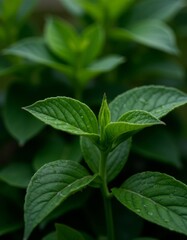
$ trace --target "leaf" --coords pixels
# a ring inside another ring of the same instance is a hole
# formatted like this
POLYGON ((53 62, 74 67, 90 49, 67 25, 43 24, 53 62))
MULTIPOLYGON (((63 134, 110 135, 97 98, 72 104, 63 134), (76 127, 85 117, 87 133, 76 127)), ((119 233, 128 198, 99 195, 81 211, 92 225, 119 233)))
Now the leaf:
POLYGON ((180 156, 180 152, 177 146, 176 141, 170 132, 166 129, 155 127, 154 129, 154 127, 149 131, 144 130, 142 134, 138 134, 133 140, 133 151, 147 158, 149 161, 152 160, 160 161, 160 162, 172 165, 178 168, 182 167, 181 157, 180 156))
POLYGON ((172 54, 176 55, 180 52, 179 51, 176 45, 176 43, 175 36, 171 28, 169 27, 164 23, 158 20, 152 20, 148 20, 140 21, 126 27, 126 29, 119 28, 115 29, 111 32, 111 36, 120 40, 127 40, 134 41, 136 42, 144 45, 150 47, 172 54))
POLYGON ((75 54, 77 50, 79 44, 78 40, 79 40, 73 27, 67 22, 63 21, 59 18, 49 18, 47 22, 45 29, 44 36, 47 46, 58 56, 69 63, 74 63, 76 59, 75 58, 75 54))
POLYGON ((116 55, 112 55, 105 57, 94 62, 90 65, 87 68, 88 71, 93 72, 100 72, 98 73, 106 72, 110 71, 117 67, 118 65, 123 63, 124 62, 124 58, 120 56, 116 55))
POLYGON ((130 6, 134 3, 134 0, 125 0, 127 1, 121 0, 116 0, 114 1, 106 1, 106 5, 108 12, 110 20, 114 20, 120 17, 121 14, 127 11, 130 6))
POLYGON ((123 115, 122 115, 118 121, 119 122, 112 122, 108 124, 105 128, 106 139, 111 143, 113 142, 122 135, 127 134, 127 138, 131 137, 133 134, 140 130, 144 129, 144 128, 159 124, 163 124, 163 122, 162 122, 156 118, 151 114, 145 111, 139 110, 134 110, 127 112, 123 115))
POLYGON ((55 224, 56 229, 57 233, 57 240, 76 240, 74 239, 79 240, 85 240, 85 239, 82 234, 78 231, 66 225, 62 224, 55 224))
POLYGON ((147 237, 139 237, 137 238, 132 239, 134 240, 159 240, 157 238, 147 237))
POLYGON ((145 172, 134 175, 125 181, 125 182, 119 189, 115 188, 112 191, 114 195, 121 203, 134 212, 143 218, 149 221, 157 224, 168 229, 187 235, 187 186, 181 182, 172 177, 168 175, 156 172, 145 172))
POLYGON ((184 93, 174 88, 168 87, 150 85, 148 86, 144 86, 132 89, 122 94, 117 96, 109 105, 111 112, 112 121, 117 121, 121 116, 123 114, 129 111, 134 110, 141 110, 149 112, 157 118, 160 118, 164 116, 174 109, 187 103, 187 95, 184 93))
POLYGON ((110 113, 110 109, 109 109, 106 97, 106 95, 104 95, 103 98, 99 113, 98 119, 100 128, 100 135, 101 143, 104 139, 104 130, 106 125, 110 123, 111 116, 110 113))
POLYGON ((34 90, 33 88, 31 92, 31 86, 26 86, 19 84, 13 84, 9 90, 8 90, 5 102, 3 116, 6 128, 11 134, 14 138, 18 140, 20 145, 24 144, 26 142, 37 134, 43 129, 44 126, 45 125, 33 117, 28 115, 26 112, 21 109, 21 108, 24 104, 28 104, 37 99, 34 97, 35 89, 34 90))
POLYGON ((78 2, 80 1, 74 0, 60 0, 60 2, 62 2, 63 7, 64 7, 70 12, 75 15, 79 16, 83 14, 83 9, 79 6, 78 2))
POLYGON ((53 98, 48 98, 44 100, 39 101, 29 106, 24 108, 26 110, 39 119, 45 123, 57 129, 77 135, 87 135, 94 138, 98 138, 98 126, 96 117, 89 107, 85 104, 77 100, 71 98, 65 97, 51 97, 53 98))
POLYGON ((179 1, 173 0, 164 0, 166 1, 158 0, 142 0, 144 1, 139 1, 133 6, 132 11, 132 16, 130 17, 131 21, 132 21, 136 22, 145 19, 155 19, 166 20, 171 18, 184 6, 185 2, 184 0, 177 0, 179 1))
POLYGON ((97 24, 93 24, 87 28, 86 29, 82 34, 81 39, 79 45, 79 53, 80 53, 78 57, 79 61, 81 61, 81 65, 84 66, 86 66, 92 62, 100 53, 103 47, 104 43, 104 32, 102 28, 98 25, 97 24))
POLYGON ((65 142, 65 140, 61 138, 57 135, 54 135, 54 136, 50 134, 49 139, 47 139, 36 154, 33 161, 33 165, 35 170, 37 170, 42 166, 47 163, 57 160, 62 159, 66 159, 75 161, 79 162, 81 159, 81 153, 80 149, 79 140, 77 139, 71 141, 65 142))
POLYGON ((57 240, 57 236, 56 231, 54 232, 52 232, 48 234, 44 237, 43 236, 42 240, 57 240))
POLYGON ((45 44, 43 39, 39 38, 33 38, 30 38, 22 40, 16 43, 3 51, 4 54, 9 54, 22 57, 30 60, 39 64, 42 64, 60 71, 65 73, 66 74, 71 74, 71 70, 65 65, 57 60, 57 58, 50 53, 45 44))
POLYGON ((64 160, 60 160, 46 164, 37 171, 33 176, 29 184, 26 195, 24 208, 25 212, 24 219, 25 217, 25 228, 24 239, 28 239, 29 236, 35 227, 49 214, 66 199, 75 192, 79 191, 88 185, 94 180, 95 176, 90 176, 86 169, 76 162, 64 160))
MULTIPOLYGON (((131 139, 127 139, 129 140, 125 141, 119 145, 109 154, 106 167, 107 169, 107 181, 109 182, 112 180, 120 173, 124 166, 127 160, 130 149, 131 143, 131 139)), ((81 137, 81 142, 80 140, 82 152, 84 159, 93 173, 98 173, 99 169, 100 156, 100 152, 98 148, 94 145, 92 141, 85 137, 81 137)))
POLYGON ((33 171, 31 167, 28 163, 20 162, 16 162, 6 166, 0 170, 0 180, 1 180, 13 186, 22 188, 26 188, 33 174, 33 171))

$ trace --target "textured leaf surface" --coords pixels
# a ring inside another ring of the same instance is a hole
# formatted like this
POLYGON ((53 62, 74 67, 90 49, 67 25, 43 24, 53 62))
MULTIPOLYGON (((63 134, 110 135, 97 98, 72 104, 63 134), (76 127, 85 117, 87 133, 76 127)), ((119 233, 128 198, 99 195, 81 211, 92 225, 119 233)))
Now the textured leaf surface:
MULTIPOLYGON (((127 160, 130 149, 131 143, 131 139, 128 139, 128 140, 122 143, 111 152, 108 157, 107 162, 107 178, 108 182, 115 178, 123 168, 127 160)), ((94 173, 98 173, 99 169, 100 153, 99 149, 87 138, 82 136, 81 141, 81 147, 84 159, 90 168, 94 173)))
POLYGON ((187 187, 186 185, 170 176, 156 172, 145 172, 143 173, 137 174, 131 177, 118 189, 117 188, 112 190, 115 196, 121 203, 134 212, 145 219, 149 221, 157 224, 174 231, 182 233, 187 235, 187 187))
POLYGON ((153 125, 162 124, 162 122, 149 113, 141 110, 132 110, 134 111, 130 111, 121 116, 118 122, 112 122, 107 125, 105 129, 105 131, 107 138, 110 141, 108 142, 112 142, 120 136, 120 135, 129 133, 128 134, 128 136, 129 138, 131 134, 133 135, 135 131, 137 131, 143 129, 143 128, 153 126, 153 125))
POLYGON ((69 73, 69 71, 68 67, 64 65, 55 58, 48 50, 45 44, 43 39, 37 38, 29 38, 31 39, 26 39, 19 42, 6 49, 3 51, 5 54, 9 54, 19 56, 30 60, 37 63, 45 65, 66 73, 69 73))
POLYGON ((96 176, 90 176, 86 169, 76 162, 63 160, 59 160, 57 161, 46 164, 37 171, 32 178, 29 184, 26 195, 24 208, 25 210, 25 230, 24 239, 28 238, 34 228, 50 213, 61 203, 68 197, 74 193, 82 189, 90 183, 96 176))
POLYGON ((91 135, 97 137, 98 131, 98 126, 96 117, 89 107, 83 103, 82 103, 77 100, 71 98, 65 97, 55 97, 53 98, 49 98, 35 103, 25 108, 29 112, 42 121, 47 124, 57 129, 78 135, 91 135))
POLYGON ((164 116, 174 109, 178 107, 187 103, 187 95, 184 93, 174 88, 169 87, 157 86, 143 86, 141 87, 132 89, 116 97, 109 105, 111 112, 112 121, 117 121, 121 116, 123 114, 129 111, 134 110, 143 110, 149 112, 155 116, 155 117, 160 118, 164 116))
POLYGON ((176 45, 175 35, 174 34, 171 28, 170 29, 167 25, 160 21, 156 20, 152 20, 148 19, 150 20, 141 21, 122 29, 119 28, 113 31, 112 35, 120 39, 129 40, 137 42, 145 45, 151 47, 158 49, 171 54, 178 54, 178 49, 176 45))

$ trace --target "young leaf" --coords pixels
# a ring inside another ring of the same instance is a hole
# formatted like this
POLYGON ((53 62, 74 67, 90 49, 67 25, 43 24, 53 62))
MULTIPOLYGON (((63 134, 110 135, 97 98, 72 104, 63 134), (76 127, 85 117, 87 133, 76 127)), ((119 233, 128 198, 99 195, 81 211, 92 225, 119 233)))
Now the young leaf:
POLYGON ((124 134, 126 134, 128 138, 138 131, 144 129, 144 128, 159 124, 163 124, 163 123, 151 114, 145 111, 139 110, 133 110, 126 113, 119 118, 118 122, 112 122, 107 125, 105 129, 106 139, 110 142, 112 143, 113 142, 122 135, 125 136, 124 134))
MULTIPOLYGON (((127 139, 129 140, 125 141, 117 146, 111 153, 110 151, 107 161, 107 167, 106 165, 107 171, 107 181, 109 182, 112 180, 120 173, 124 166, 127 160, 130 149, 131 143, 131 139, 127 139)), ((81 147, 84 159, 93 173, 98 173, 99 169, 98 167, 101 155, 100 157, 100 151, 92 141, 85 137, 81 137, 81 147)))
POLYGON ((98 136, 98 126, 96 117, 89 107, 85 104, 77 100, 71 98, 65 97, 54 97, 43 100, 39 101, 30 106, 23 108, 45 123, 57 129, 77 135, 86 135, 92 137, 96 139, 98 136))
POLYGON ((158 20, 152 20, 148 20, 142 21, 135 23, 132 25, 126 27, 126 29, 120 29, 120 28, 112 30, 111 36, 123 40, 127 40, 134 41, 159 50, 175 55, 179 53, 179 51, 176 45, 175 35, 174 34, 171 28, 169 27, 164 23, 158 20))
POLYGON ((109 109, 106 97, 106 95, 104 95, 101 106, 99 113, 98 119, 100 127, 101 142, 104 138, 104 129, 107 124, 109 124, 111 118, 110 113, 110 109, 109 109))
POLYGON ((29 236, 35 227, 50 213, 67 198, 74 193, 81 190, 94 180, 95 176, 90 176, 86 169, 76 162, 63 160, 60 160, 46 164, 37 171, 33 176, 29 184, 26 195, 24 208, 25 210, 25 228, 24 239, 28 239, 29 236))
POLYGON ((70 227, 63 224, 55 224, 56 229, 57 233, 57 240, 76 240, 74 239, 79 240, 85 240, 84 236, 78 231, 70 227))
POLYGON ((157 224, 174 231, 187 235, 187 186, 181 182, 172 177, 165 174, 160 173, 156 172, 145 172, 134 175, 125 181, 125 182, 119 189, 115 188, 112 191, 114 195, 121 203, 134 212, 143 218, 149 221, 157 224))
POLYGON ((143 86, 141 87, 135 88, 124 93, 116 97, 109 105, 109 107, 111 111, 111 115, 112 121, 117 121, 121 116, 123 114, 129 111, 134 110, 143 110, 148 112, 155 116, 155 117, 160 118, 164 116, 174 109, 187 103, 187 94, 184 93, 174 88, 169 87, 157 86, 143 86))
POLYGON ((100 53, 102 49, 104 42, 104 34, 103 30, 99 25, 95 24, 90 26, 83 32, 80 42, 79 51, 80 53, 78 57, 82 59, 79 60, 81 61, 81 65, 86 66, 92 62, 100 53))
POLYGON ((71 25, 67 22, 61 20, 57 18, 49 18, 47 22, 44 35, 44 38, 46 42, 49 47, 56 55, 60 57, 64 60, 72 64, 75 60, 75 54, 79 45, 78 38, 75 31, 71 25))
POLYGON ((43 39, 39 38, 28 38, 30 39, 25 39, 18 42, 8 48, 3 51, 3 53, 22 57, 30 60, 34 62, 48 66, 60 71, 64 72, 66 74, 71 74, 71 69, 67 68, 69 67, 65 65, 55 58, 48 50, 45 44, 43 39))

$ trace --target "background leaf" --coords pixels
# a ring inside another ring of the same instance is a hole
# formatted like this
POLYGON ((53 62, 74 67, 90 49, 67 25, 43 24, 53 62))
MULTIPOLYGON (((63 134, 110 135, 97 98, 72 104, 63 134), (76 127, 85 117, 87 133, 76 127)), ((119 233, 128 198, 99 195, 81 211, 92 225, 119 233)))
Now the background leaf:
POLYGON ((156 172, 145 172, 134 175, 127 180, 125 182, 119 189, 116 188, 112 190, 114 195, 121 203, 134 212, 143 218, 151 222, 155 223, 164 227, 171 230, 187 235, 187 186, 181 182, 168 175, 156 172))
POLYGON ((77 100, 71 98, 65 97, 54 97, 43 100, 39 101, 25 108, 29 112, 42 121, 56 129, 78 135, 89 135, 97 138, 98 130, 98 126, 96 117, 89 107, 85 104, 77 100))
POLYGON ((47 45, 55 54, 64 60, 72 64, 75 60, 75 54, 79 45, 79 39, 74 29, 69 23, 64 21, 59 18, 49 18, 47 22, 44 35, 44 38, 47 45))
POLYGON ((81 190, 94 180, 95 176, 90 176, 86 169, 76 162, 63 160, 59 160, 46 164, 37 171, 32 178, 29 184, 27 191, 25 202, 25 228, 24 239, 28 238, 34 228, 50 213, 61 203, 71 195, 76 192, 81 190))
POLYGON ((78 231, 70 227, 63 224, 56 224, 55 227, 56 227, 57 235, 57 240, 62 240, 60 239, 67 240, 85 240, 85 239, 82 234, 78 231))
POLYGON ((123 114, 129 111, 134 110, 143 110, 149 112, 155 116, 155 117, 160 118, 164 116, 174 109, 187 103, 187 95, 184 93, 176 89, 169 87, 157 86, 153 86, 149 85, 151 86, 144 86, 132 89, 116 97, 109 105, 111 111, 111 115, 112 121, 117 121, 121 116, 123 114))
POLYGON ((137 2, 132 9, 132 11, 130 19, 131 21, 136 22, 145 19, 154 19, 167 20, 174 16, 180 9, 184 6, 185 2, 184 0, 177 0, 179 1, 171 0, 164 0, 166 1, 158 0, 143 0, 137 2))
POLYGON ((53 55, 50 52, 47 48, 45 44, 43 39, 35 37, 22 40, 14 44, 8 48, 2 51, 6 54, 8 54, 22 57, 30 60, 39 64, 42 64, 63 72, 67 74, 71 74, 71 70, 65 65, 61 62, 53 55))
POLYGON ((7 128, 11 135, 18 140, 19 144, 23 144, 30 139, 35 136, 38 132, 42 130, 44 126, 44 124, 33 117, 32 116, 30 117, 26 112, 22 110, 22 107, 27 104, 30 104, 31 102, 36 100, 36 98, 33 93, 36 90, 32 89, 33 92, 31 94, 31 88, 30 86, 26 86, 19 84, 14 84, 16 85, 12 85, 8 92, 6 97, 3 115, 4 121, 7 128))
POLYGON ((148 19, 150 20, 141 21, 137 22, 122 29, 123 28, 114 29, 111 34, 111 35, 119 40, 127 40, 134 41, 149 47, 153 47, 154 48, 171 54, 175 54, 175 55, 179 53, 179 51, 176 45, 175 35, 174 34, 170 27, 169 27, 164 23, 158 20, 152 20, 148 19))
POLYGON ((27 163, 21 162, 16 162, 8 165, 0 170, 0 180, 1 180, 13 186, 22 188, 26 188, 33 174, 33 170, 31 166, 27 163))

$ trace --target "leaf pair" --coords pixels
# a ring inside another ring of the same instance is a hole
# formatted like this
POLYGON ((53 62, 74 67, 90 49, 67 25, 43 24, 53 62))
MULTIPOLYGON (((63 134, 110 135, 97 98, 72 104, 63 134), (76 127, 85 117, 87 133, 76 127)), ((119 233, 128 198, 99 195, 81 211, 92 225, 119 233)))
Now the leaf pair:
POLYGON ((45 27, 44 34, 44 38, 33 38, 25 39, 4 50, 4 54, 12 54, 18 56, 26 58, 34 62, 48 66, 62 72, 68 76, 71 81, 76 85, 75 78, 80 86, 84 86, 87 82, 89 80, 100 73, 109 71, 116 67, 116 66, 120 64, 125 60, 120 56, 116 55, 112 55, 96 60, 102 50, 104 43, 104 34, 103 30, 99 25, 95 24, 90 26, 80 33, 78 33, 72 25, 67 22, 62 20, 58 18, 50 18, 47 22, 45 27))

